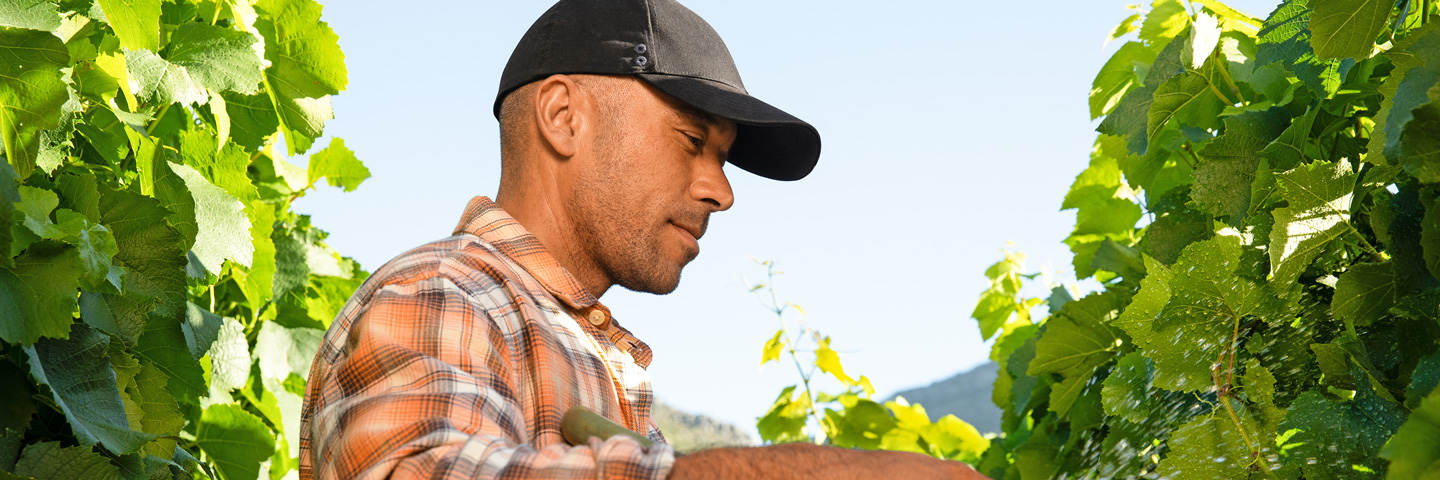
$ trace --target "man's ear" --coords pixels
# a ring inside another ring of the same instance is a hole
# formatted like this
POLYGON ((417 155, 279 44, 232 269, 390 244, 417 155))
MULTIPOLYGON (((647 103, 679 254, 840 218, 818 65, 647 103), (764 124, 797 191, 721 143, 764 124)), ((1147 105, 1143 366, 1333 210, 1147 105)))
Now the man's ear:
POLYGON ((560 156, 571 157, 577 154, 582 132, 587 128, 588 98, 579 88, 573 79, 565 75, 553 75, 539 82, 535 96, 536 125, 549 147, 560 156))

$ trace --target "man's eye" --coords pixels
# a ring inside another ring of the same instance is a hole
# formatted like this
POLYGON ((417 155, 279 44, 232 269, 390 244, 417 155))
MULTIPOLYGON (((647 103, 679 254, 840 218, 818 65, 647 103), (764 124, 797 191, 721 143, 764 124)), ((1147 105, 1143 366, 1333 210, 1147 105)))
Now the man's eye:
POLYGON ((697 149, 703 149, 704 144, 704 140, 695 136, 688 134, 684 134, 689 140, 697 149))

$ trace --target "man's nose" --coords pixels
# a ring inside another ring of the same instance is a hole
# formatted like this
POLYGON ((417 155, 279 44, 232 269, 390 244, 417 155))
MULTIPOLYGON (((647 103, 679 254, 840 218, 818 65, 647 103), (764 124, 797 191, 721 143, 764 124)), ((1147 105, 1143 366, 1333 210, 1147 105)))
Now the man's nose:
POLYGON ((701 201, 712 205, 712 211, 722 211, 727 210, 734 204, 734 197, 733 192, 723 169, 725 162, 721 161, 704 166, 691 186, 692 196, 701 201))

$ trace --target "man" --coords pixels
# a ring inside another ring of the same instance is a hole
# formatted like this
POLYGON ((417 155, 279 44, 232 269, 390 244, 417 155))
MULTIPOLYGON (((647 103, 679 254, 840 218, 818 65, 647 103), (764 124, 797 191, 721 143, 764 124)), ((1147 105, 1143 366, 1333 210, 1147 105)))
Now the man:
POLYGON ((764 177, 790 181, 807 176, 819 159, 820 137, 812 126, 746 94, 725 45, 706 22, 673 0, 560 0, 521 39, 502 76, 495 112, 501 124, 502 174, 497 199, 473 198, 451 237, 406 252, 376 271, 341 310, 316 356, 302 414, 299 476, 304 479, 409 478, 864 478, 876 477, 981 478, 962 464, 901 452, 864 452, 806 445, 711 450, 677 458, 650 416, 649 347, 619 325, 597 299, 614 285, 663 295, 677 288, 682 267, 697 256, 709 215, 729 208, 734 200, 723 166, 727 161, 764 177), (578 404, 660 443, 648 448, 623 435, 568 446, 560 434, 561 415, 578 404))

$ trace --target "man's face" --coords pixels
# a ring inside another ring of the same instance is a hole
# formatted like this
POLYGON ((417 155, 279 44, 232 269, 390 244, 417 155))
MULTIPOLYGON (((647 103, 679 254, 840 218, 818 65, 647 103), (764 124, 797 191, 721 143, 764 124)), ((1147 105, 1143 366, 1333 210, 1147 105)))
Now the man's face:
POLYGON ((577 246, 592 258, 612 283, 636 291, 666 294, 677 288, 682 268, 699 254, 698 238, 704 233, 711 213, 727 209, 733 204, 733 193, 722 169, 727 153, 736 136, 735 123, 705 115, 634 79, 621 80, 622 88, 635 90, 601 100, 600 116, 590 154, 592 160, 579 171, 566 208, 575 226, 577 246))

